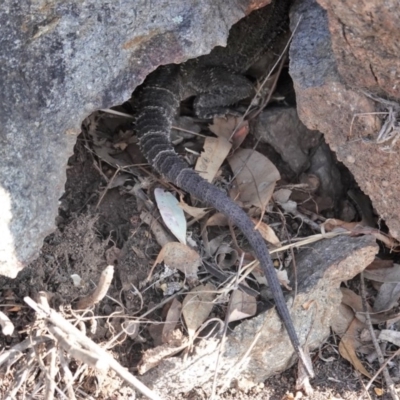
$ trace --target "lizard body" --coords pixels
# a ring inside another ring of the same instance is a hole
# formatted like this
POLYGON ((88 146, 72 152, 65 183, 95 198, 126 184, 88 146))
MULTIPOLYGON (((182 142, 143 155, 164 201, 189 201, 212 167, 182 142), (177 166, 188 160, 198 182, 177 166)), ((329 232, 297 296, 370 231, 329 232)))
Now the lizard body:
POLYGON ((262 54, 271 44, 279 33, 287 27, 288 11, 290 0, 275 0, 271 5, 254 12, 232 27, 226 47, 217 47, 209 54, 179 65, 172 64, 161 67, 149 75, 138 91, 138 112, 136 122, 136 130, 142 152, 153 168, 177 186, 226 215, 244 234, 255 253, 266 276, 275 301, 276 307, 294 348, 311 376, 312 368, 303 353, 270 256, 264 240, 246 213, 223 192, 205 180, 187 165, 175 152, 169 137, 174 116, 181 101, 191 95, 196 95, 194 106, 197 115, 204 117, 226 113, 227 106, 249 96, 253 91, 253 85, 242 75, 262 54))

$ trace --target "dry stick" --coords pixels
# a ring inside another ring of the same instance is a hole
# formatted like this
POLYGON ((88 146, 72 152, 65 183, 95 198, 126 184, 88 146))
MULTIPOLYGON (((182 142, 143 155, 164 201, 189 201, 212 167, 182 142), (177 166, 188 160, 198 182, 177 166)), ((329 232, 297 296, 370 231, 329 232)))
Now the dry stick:
POLYGON ((15 399, 20 388, 32 371, 34 366, 33 362, 35 359, 35 352, 31 349, 30 349, 25 359, 25 366, 24 368, 17 371, 16 377, 14 379, 15 381, 14 386, 11 391, 6 394, 5 400, 13 400, 15 399))
MULTIPOLYGON (((366 318, 366 322, 371 336, 374 347, 378 357, 379 362, 382 367, 385 361, 375 334, 372 324, 369 312, 368 311, 366 296, 366 290, 365 286, 364 275, 362 271, 360 274, 361 293, 363 309, 366 318)), ((392 399, 399 400, 399 398, 396 393, 394 386, 394 382, 392 380, 386 367, 383 370, 383 374, 388 388, 391 395, 392 399)))
POLYGON ((68 336, 58 327, 49 325, 48 327, 49 331, 53 334, 59 345, 70 355, 76 359, 94 368, 104 372, 108 370, 109 366, 105 360, 100 358, 97 354, 93 354, 93 353, 79 347, 72 338, 68 336))
POLYGON ((19 359, 23 354, 22 352, 30 347, 33 347, 42 343, 53 340, 49 337, 41 336, 42 337, 30 338, 26 339, 14 346, 9 350, 1 354, 0 355, 0 366, 10 359, 8 367, 9 367, 19 359))
POLYGON ((114 272, 114 268, 111 264, 102 271, 97 288, 89 295, 80 299, 77 304, 76 308, 83 310, 101 301, 105 296, 111 284, 113 277, 114 272))
POLYGON ((99 356, 106 361, 115 372, 130 385, 152 400, 161 400, 161 397, 152 391, 136 378, 126 369, 124 368, 102 348, 84 335, 74 326, 63 318, 60 314, 53 310, 42 306, 33 301, 30 297, 25 297, 24 301, 42 317, 44 318, 50 323, 61 329, 65 335, 70 335, 81 345, 99 356))
POLYGON ((117 166, 117 168, 114 173, 110 180, 108 182, 106 187, 102 193, 96 205, 95 210, 97 210, 101 203, 103 199, 110 187, 117 175, 121 169, 120 166, 117 166))
POLYGON ((50 352, 47 356, 49 359, 49 367, 47 372, 45 375, 45 394, 44 398, 47 400, 53 400, 56 387, 55 378, 58 369, 56 365, 56 356, 57 354, 56 347, 53 347, 50 351, 50 352))
POLYGON ((73 386, 74 379, 71 371, 69 368, 68 363, 63 353, 63 350, 59 349, 58 350, 58 355, 60 362, 61 367, 64 374, 64 380, 66 385, 64 388, 64 393, 67 392, 69 400, 76 400, 76 397, 73 388, 72 384, 73 386))
MULTIPOLYGON (((400 347, 398 350, 384 362, 365 387, 365 391, 367 392, 372 384, 380 373, 385 369, 387 365, 393 358, 397 357, 400 353, 400 347)), ((361 400, 361 396, 360 395, 359 400, 361 400)))

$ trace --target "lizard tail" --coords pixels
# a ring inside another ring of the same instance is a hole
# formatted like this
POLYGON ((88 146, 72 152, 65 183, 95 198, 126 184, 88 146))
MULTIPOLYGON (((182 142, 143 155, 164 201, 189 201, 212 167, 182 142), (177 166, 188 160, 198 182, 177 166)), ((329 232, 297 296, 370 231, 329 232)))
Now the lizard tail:
POLYGON ((180 101, 180 82, 179 73, 176 74, 175 65, 163 67, 168 68, 167 73, 157 74, 157 71, 150 76, 141 89, 139 97, 139 111, 136 122, 136 130, 142 152, 152 166, 161 174, 176 185, 227 216, 243 233, 246 237, 260 263, 273 294, 277 310, 285 326, 292 344, 296 352, 300 357, 307 370, 310 370, 310 362, 306 360, 296 332, 291 321, 291 317, 285 300, 265 241, 248 216, 238 205, 223 192, 204 179, 188 166, 176 153, 169 138, 173 118, 180 101))

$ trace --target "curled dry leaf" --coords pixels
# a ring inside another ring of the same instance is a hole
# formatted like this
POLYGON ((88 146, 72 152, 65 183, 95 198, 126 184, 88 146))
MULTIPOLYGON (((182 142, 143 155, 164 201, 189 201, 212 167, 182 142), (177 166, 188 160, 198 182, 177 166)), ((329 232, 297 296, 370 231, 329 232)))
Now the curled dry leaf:
POLYGON ((198 253, 184 244, 176 242, 170 242, 165 245, 161 250, 156 260, 152 269, 154 268, 154 266, 164 261, 164 262, 168 267, 179 270, 185 274, 186 278, 192 280, 197 279, 197 270, 201 263, 201 259, 198 253))
POLYGON ((264 209, 268 203, 273 193, 276 183, 280 178, 279 172, 273 163, 266 157, 260 153, 251 149, 239 149, 228 160, 234 175, 236 178, 237 189, 239 192, 239 200, 247 206, 252 205, 264 209))
POLYGON ((174 195, 159 188, 156 188, 154 192, 155 198, 161 215, 164 222, 169 229, 172 233, 181 243, 186 244, 186 220, 183 211, 174 195))
POLYGON ((190 337, 192 337, 196 331, 203 323, 207 318, 211 312, 213 307, 213 301, 216 296, 216 289, 214 285, 208 282, 206 285, 201 285, 191 290, 186 296, 183 302, 183 307, 182 312, 188 331, 190 337))
POLYGON ((240 290, 234 290, 231 295, 228 311, 228 322, 231 322, 239 320, 250 317, 255 315, 257 310, 257 303, 255 298, 240 290))
POLYGON ((228 245, 224 244, 220 245, 222 246, 219 246, 215 254, 215 259, 218 266, 222 269, 227 269, 231 267, 236 264, 236 262, 238 259, 238 252, 234 249, 228 245))
POLYGON ((198 171, 201 176, 209 182, 211 183, 215 177, 219 169, 229 153, 232 146, 230 142, 226 139, 222 137, 215 138, 211 137, 206 137, 204 145, 204 152, 202 152, 196 163, 195 170, 198 171))
POLYGON ((359 334, 366 326, 361 322, 358 319, 354 318, 348 329, 342 339, 339 345, 339 351, 342 357, 349 361, 359 372, 370 378, 372 377, 362 364, 356 354, 357 348, 362 345, 358 339, 359 334))

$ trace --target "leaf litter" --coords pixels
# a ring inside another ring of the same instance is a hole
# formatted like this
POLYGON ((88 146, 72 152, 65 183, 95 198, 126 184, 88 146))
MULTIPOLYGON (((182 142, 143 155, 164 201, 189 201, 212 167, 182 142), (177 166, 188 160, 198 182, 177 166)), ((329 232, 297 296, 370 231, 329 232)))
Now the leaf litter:
MULTIPOLYGON (((162 360, 188 350, 210 319, 237 321, 256 315, 258 299, 242 290, 237 290, 238 282, 258 293, 257 262, 246 264, 237 277, 235 271, 240 259, 237 248, 247 250, 240 233, 227 232, 229 222, 226 217, 191 201, 180 194, 180 202, 169 185, 166 190, 157 188, 153 191, 153 182, 144 189, 149 195, 150 209, 142 208, 140 221, 149 224, 161 247, 160 251, 147 252, 147 243, 151 242, 149 232, 141 244, 132 244, 130 248, 137 259, 146 260, 156 268, 164 268, 165 274, 155 273, 151 281, 143 280, 145 289, 141 292, 132 288, 132 293, 142 298, 141 305, 137 311, 138 321, 130 322, 129 318, 118 324, 109 324, 117 331, 109 346, 123 334, 136 341, 143 340, 140 333, 145 325, 157 347, 147 347, 137 364, 138 372, 143 373, 158 366, 162 360), (206 260, 225 273, 226 283, 206 274, 202 263, 206 260), (157 305, 142 300, 144 295, 152 290, 162 292, 166 296, 157 305), (207 252, 200 240, 196 222, 200 221, 209 245, 207 252), (157 218, 151 210, 152 194, 163 219, 157 218), (185 213, 192 218, 193 231, 189 232, 185 213), (188 234, 194 234, 194 241, 187 240, 188 234), (163 289, 174 285, 176 289, 172 291, 163 289), (195 251, 192 243, 199 245, 195 251), (153 227, 157 221, 157 232, 153 227)), ((361 224, 362 215, 355 221, 342 218, 331 218, 318 212, 322 204, 316 195, 320 182, 307 178, 298 183, 290 182, 267 156, 249 148, 242 147, 250 129, 247 120, 237 129, 238 117, 215 118, 210 129, 218 138, 207 138, 203 145, 205 151, 198 159, 198 171, 205 174, 206 178, 230 193, 231 197, 246 209, 264 238, 269 244, 273 255, 337 235, 373 235, 391 251, 398 247, 398 242, 385 232, 361 224), (318 206, 311 211, 295 198, 295 192, 300 190, 318 206), (231 169, 227 174, 225 161, 227 157, 231 169), (234 177, 234 187, 228 182, 234 177)), ((104 199, 111 191, 120 191, 122 195, 136 196, 139 204, 138 192, 133 191, 130 180, 142 176, 144 172, 131 164, 140 165, 144 161, 127 160, 125 151, 135 144, 131 136, 125 134, 127 129, 117 129, 118 137, 114 139, 100 131, 98 120, 92 117, 86 127, 93 142, 93 153, 98 161, 98 169, 107 183, 104 199)), ((366 335, 367 325, 361 297, 355 285, 350 288, 342 288, 343 298, 336 321, 332 321, 333 330, 340 338, 339 353, 364 375, 371 378, 372 365, 364 356, 371 341, 371 335, 366 335)), ((378 339, 399 346, 398 330, 399 268, 398 263, 389 268, 373 268, 365 270, 365 277, 368 281, 369 315, 376 327, 381 323, 378 339)), ((126 252, 126 247, 112 243, 105 252, 114 247, 116 251, 109 251, 107 258, 118 264, 126 252)), ((287 270, 277 271, 281 283, 291 290, 287 270)), ((128 314, 128 307, 119 305, 120 311, 109 319, 122 319, 121 312, 128 314)), ((132 224, 131 231, 134 236, 139 230, 138 225, 132 224)), ((124 297, 114 293, 114 301, 120 303, 124 297)), ((21 308, 9 308, 19 313, 21 308)), ((192 160, 194 152, 186 158, 192 160)), ((85 284, 91 280, 84 277, 85 284)))

